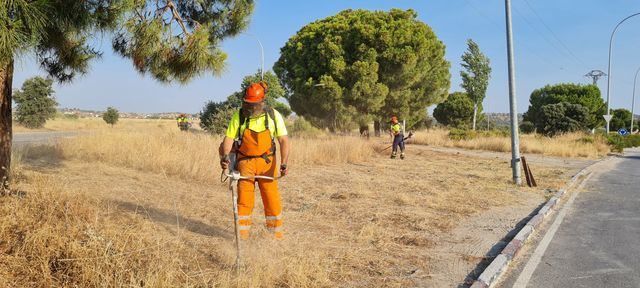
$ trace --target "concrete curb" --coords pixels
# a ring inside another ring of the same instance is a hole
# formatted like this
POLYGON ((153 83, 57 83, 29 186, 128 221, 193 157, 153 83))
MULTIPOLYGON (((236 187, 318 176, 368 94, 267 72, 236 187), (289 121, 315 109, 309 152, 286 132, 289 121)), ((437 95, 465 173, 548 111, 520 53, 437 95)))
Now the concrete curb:
POLYGON ((557 205, 561 197, 570 189, 574 187, 581 177, 589 173, 591 168, 595 165, 612 158, 607 157, 584 168, 571 178, 565 188, 559 191, 551 198, 547 201, 543 207, 539 209, 537 214, 530 219, 527 223, 505 247, 501 252, 488 266, 471 286, 471 288, 485 288, 492 287, 497 281, 507 270, 510 263, 533 234, 533 233, 548 216, 553 212, 553 208, 557 205))

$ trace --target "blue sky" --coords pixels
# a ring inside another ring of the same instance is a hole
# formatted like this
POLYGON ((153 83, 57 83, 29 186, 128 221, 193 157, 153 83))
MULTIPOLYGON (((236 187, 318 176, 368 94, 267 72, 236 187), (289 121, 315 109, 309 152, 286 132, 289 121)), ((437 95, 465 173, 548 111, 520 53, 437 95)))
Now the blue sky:
MULTIPOLYGON (((465 50, 468 37, 474 39, 491 61, 493 71, 484 105, 487 112, 509 112, 504 19, 504 0, 436 0, 411 1, 407 0, 389 1, 376 0, 348 1, 330 0, 324 1, 258 0, 248 32, 258 37, 264 46, 265 69, 270 69, 279 56, 279 50, 289 38, 307 23, 333 15, 344 9, 388 10, 392 8, 413 9, 417 11, 420 20, 428 24, 446 45, 446 57, 451 63, 451 91, 460 90, 460 57, 465 50)), ((515 55, 518 110, 521 114, 527 110, 529 96, 532 91, 547 84, 565 82, 588 83, 592 80, 583 76, 592 69, 607 70, 607 57, 610 34, 616 23, 627 16, 640 11, 640 1, 624 0, 592 0, 570 1, 534 0, 513 0, 515 55)), ((104 52, 102 59, 93 62, 90 73, 69 84, 55 85, 56 95, 61 107, 102 110, 111 105, 124 112, 199 112, 207 100, 221 101, 238 88, 244 76, 256 72, 260 65, 259 47, 253 36, 241 35, 224 42, 223 49, 228 55, 227 70, 221 77, 203 76, 185 85, 167 85, 135 72, 130 61, 111 54, 110 38, 96 40, 96 46, 104 52)), ((627 21, 619 29, 614 40, 611 97, 612 108, 621 107, 630 109, 634 73, 640 66, 640 15, 627 21)), ((43 73, 28 55, 17 60, 14 88, 19 88, 25 79, 43 73)), ((599 85, 606 99, 606 78, 599 80, 599 85)))

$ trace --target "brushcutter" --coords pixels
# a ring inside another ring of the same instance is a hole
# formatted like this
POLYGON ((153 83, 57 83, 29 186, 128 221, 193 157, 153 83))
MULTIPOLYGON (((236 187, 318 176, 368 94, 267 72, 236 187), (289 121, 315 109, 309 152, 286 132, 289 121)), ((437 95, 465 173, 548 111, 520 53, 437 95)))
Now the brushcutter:
MULTIPOLYGON (((229 188, 232 198, 235 234, 236 252, 236 257, 235 266, 238 270, 241 266, 241 258, 240 235, 239 225, 238 202, 238 181, 245 179, 257 179, 276 180, 282 177, 274 177, 258 175, 252 176, 242 176, 239 171, 232 169, 228 169, 228 173, 226 173, 226 169, 222 171, 222 183, 229 179, 229 188)), ((236 160, 235 155, 232 152, 229 167, 235 167, 236 160)))
MULTIPOLYGON (((402 141, 404 142, 406 140, 410 139, 413 135, 414 133, 411 131, 410 131, 408 136, 404 137, 402 141)), ((393 145, 393 144, 387 147, 380 151, 384 151, 392 147, 393 145)))

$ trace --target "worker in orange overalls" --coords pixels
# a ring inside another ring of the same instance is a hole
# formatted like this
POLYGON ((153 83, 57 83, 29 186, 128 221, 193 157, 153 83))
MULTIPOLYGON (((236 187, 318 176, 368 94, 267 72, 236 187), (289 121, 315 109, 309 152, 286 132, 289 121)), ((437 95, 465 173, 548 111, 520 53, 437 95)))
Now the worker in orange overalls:
MULTIPOLYGON (((225 169, 230 168, 239 171, 242 176, 254 176, 258 175, 276 177, 276 139, 279 143, 281 160, 279 170, 281 176, 285 176, 288 172, 287 164, 289 155, 290 146, 283 116, 277 111, 265 105, 265 96, 267 88, 266 83, 252 83, 246 90, 243 99, 242 108, 234 113, 228 126, 225 137, 219 148, 221 159, 221 167, 225 169), (230 167, 230 153, 236 153, 236 167, 230 167)), ((248 239, 250 234, 251 216, 255 200, 255 182, 258 183, 264 208, 267 228, 271 231, 276 239, 281 239, 283 235, 282 226, 282 208, 280 196, 278 190, 277 180, 255 179, 243 179, 238 182, 238 210, 240 235, 242 239, 248 239)))

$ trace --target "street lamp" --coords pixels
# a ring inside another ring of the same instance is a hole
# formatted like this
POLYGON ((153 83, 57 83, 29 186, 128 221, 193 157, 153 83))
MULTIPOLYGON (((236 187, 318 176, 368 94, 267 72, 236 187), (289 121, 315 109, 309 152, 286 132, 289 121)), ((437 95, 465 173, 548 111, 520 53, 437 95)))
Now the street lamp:
POLYGON ((630 132, 633 133, 634 116, 635 98, 636 85, 639 72, 640 72, 640 68, 639 67, 635 74, 634 79, 633 91, 632 95, 633 95, 632 99, 631 116, 630 132))
POLYGON ((261 74, 261 80, 264 80, 264 51, 263 46, 261 42, 258 37, 253 34, 244 32, 243 34, 253 37, 258 43, 260 48, 261 56, 261 66, 260 70, 261 74))
POLYGON ((610 94, 611 72, 612 45, 613 41, 614 35, 620 25, 627 20, 635 16, 640 15, 640 12, 631 15, 625 18, 618 23, 615 27, 611 34, 609 46, 608 68, 607 87, 607 121, 606 130, 607 134, 609 133, 610 129, 610 94))

